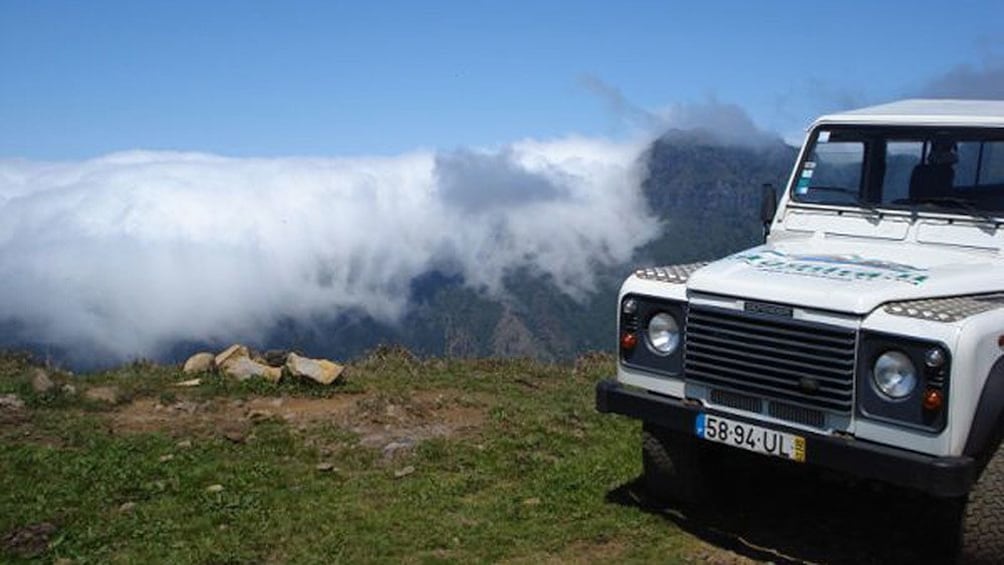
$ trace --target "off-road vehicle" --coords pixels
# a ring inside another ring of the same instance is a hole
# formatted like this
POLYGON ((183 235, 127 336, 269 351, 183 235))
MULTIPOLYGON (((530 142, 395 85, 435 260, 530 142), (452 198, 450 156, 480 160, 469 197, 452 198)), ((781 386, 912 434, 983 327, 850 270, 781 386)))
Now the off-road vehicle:
POLYGON ((1004 562, 1004 450, 1000 449, 1004 420, 1004 101, 909 100, 821 117, 811 125, 789 181, 778 202, 771 187, 765 187, 762 213, 766 244, 711 262, 639 269, 623 283, 618 300, 618 361, 616 378, 597 384, 597 409, 643 420, 644 481, 651 495, 691 502, 701 492, 703 451, 718 443, 727 455, 745 451, 771 457, 922 491, 945 505, 947 533, 963 562, 1004 562))

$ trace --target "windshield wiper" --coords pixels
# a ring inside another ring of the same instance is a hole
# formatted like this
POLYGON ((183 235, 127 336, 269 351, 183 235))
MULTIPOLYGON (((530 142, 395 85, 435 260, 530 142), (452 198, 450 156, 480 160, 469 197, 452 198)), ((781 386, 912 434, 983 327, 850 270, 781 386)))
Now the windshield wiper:
POLYGON ((916 204, 927 204, 940 205, 959 209, 988 223, 999 224, 1000 221, 976 205, 975 202, 969 199, 947 196, 934 196, 930 197, 923 197, 911 200, 916 204))

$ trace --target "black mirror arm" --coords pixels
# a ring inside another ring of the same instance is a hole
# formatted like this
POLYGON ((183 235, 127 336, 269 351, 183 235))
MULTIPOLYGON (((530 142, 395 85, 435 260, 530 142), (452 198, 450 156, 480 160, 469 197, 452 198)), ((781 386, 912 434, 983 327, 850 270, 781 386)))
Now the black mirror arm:
POLYGON ((773 185, 769 183, 762 184, 762 199, 761 204, 760 217, 763 227, 763 234, 765 242, 770 232, 770 227, 777 209, 777 195, 773 185))

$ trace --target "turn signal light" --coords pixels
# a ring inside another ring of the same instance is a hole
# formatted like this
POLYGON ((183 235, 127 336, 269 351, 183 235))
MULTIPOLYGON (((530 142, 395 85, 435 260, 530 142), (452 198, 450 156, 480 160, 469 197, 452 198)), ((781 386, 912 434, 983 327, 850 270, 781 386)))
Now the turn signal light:
POLYGON ((622 349, 628 351, 633 350, 637 345, 637 336, 633 333, 624 333, 621 337, 620 344, 622 349))
POLYGON ((924 392, 922 405, 925 410, 934 411, 941 409, 943 405, 943 395, 941 391, 932 389, 929 389, 924 392))

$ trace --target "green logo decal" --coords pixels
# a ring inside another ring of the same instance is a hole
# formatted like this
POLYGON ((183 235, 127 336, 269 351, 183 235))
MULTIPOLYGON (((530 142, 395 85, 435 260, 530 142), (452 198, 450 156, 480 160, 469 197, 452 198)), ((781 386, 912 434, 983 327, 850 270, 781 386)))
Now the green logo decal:
POLYGON ((857 255, 789 255, 774 249, 753 253, 746 252, 733 255, 731 259, 744 262, 763 272, 799 275, 849 281, 894 281, 917 285, 923 284, 929 277, 926 269, 904 264, 863 258, 857 255))

